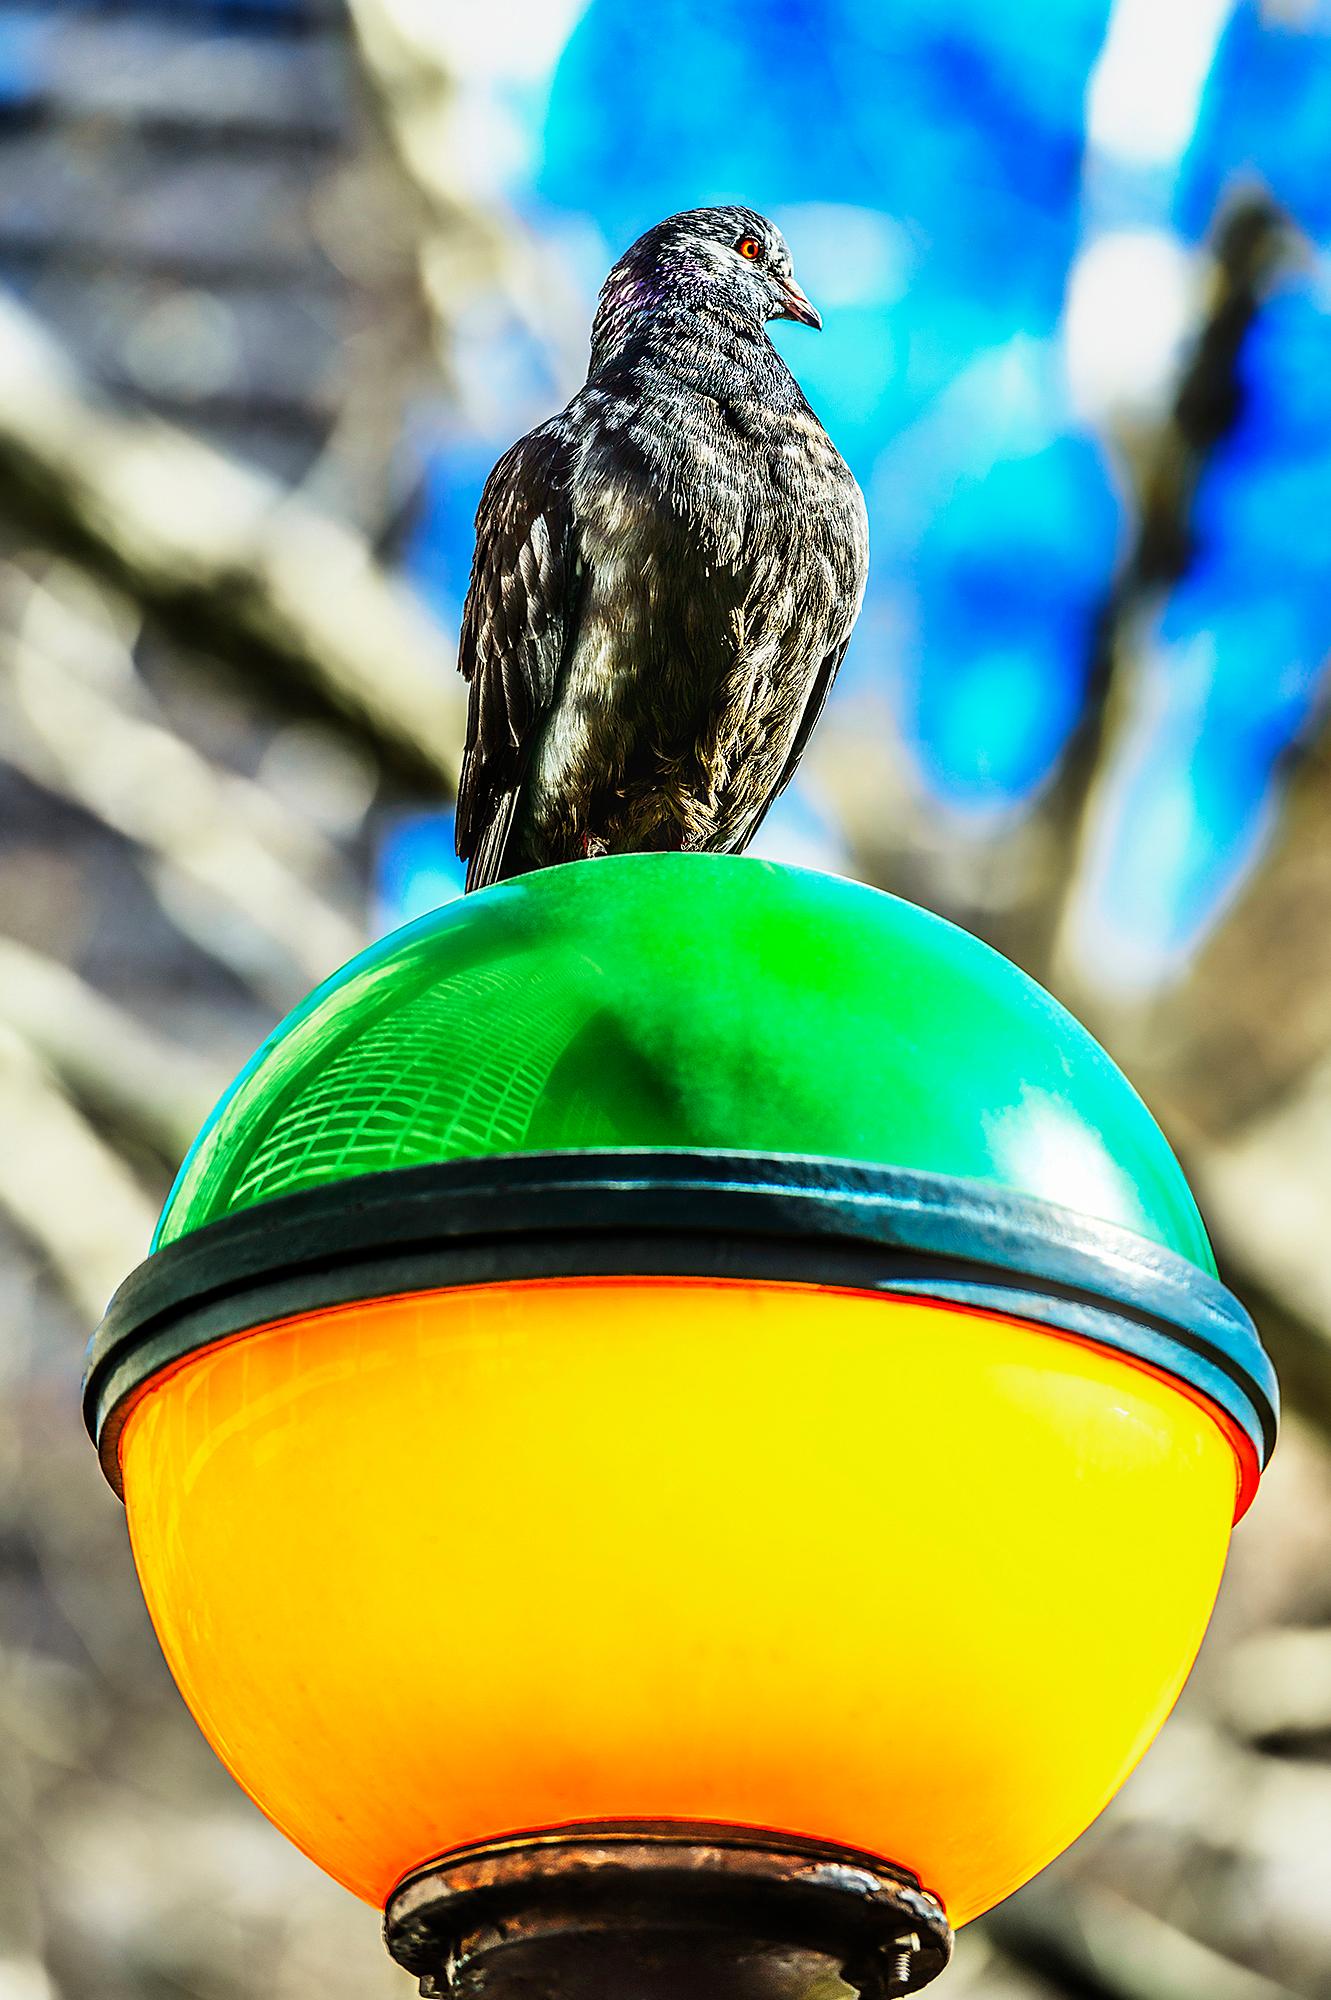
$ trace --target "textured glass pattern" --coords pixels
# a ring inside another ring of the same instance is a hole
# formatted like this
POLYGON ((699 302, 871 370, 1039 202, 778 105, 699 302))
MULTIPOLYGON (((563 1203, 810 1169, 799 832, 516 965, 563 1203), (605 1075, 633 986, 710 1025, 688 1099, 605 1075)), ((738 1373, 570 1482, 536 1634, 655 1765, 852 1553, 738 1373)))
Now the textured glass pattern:
POLYGON ((378 1015, 360 1032, 351 1032, 331 1060, 262 1129, 235 1185, 234 1202, 238 1207, 351 1174, 464 1155, 522 1150, 549 1076, 583 1017, 562 981, 548 976, 525 977, 519 969, 504 964, 470 968, 453 981, 425 988, 394 1012, 378 1015), (475 1031, 487 1021, 502 1019, 503 1034, 491 1040, 475 1031), (454 1057, 458 1046, 468 1047, 472 1060, 460 1064, 454 1057))
POLYGON ((603 1147, 688 1147, 843 1158, 978 1178, 1126 1226, 1214 1269, 1201 1222, 1178 1165, 1146 1109, 1101 1048, 1050 996, 978 940, 920 909, 848 881, 737 857, 639 854, 539 872, 453 904, 380 942, 323 985, 274 1032, 216 1110, 187 1159, 158 1229, 161 1243, 239 1208, 346 1176, 484 1154, 603 1147))

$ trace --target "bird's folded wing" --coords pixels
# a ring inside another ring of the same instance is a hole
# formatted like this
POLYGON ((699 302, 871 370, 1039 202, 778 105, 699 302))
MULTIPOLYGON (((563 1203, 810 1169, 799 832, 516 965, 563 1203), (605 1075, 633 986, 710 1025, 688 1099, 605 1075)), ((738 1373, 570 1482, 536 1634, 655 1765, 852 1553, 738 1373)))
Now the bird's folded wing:
POLYGON ((476 548, 459 644, 459 668, 470 684, 468 747, 460 776, 456 822, 458 855, 468 860, 467 889, 482 887, 500 877, 534 743, 555 696, 568 642, 575 561, 569 496, 570 444, 558 418, 521 439, 497 463, 485 487, 476 521, 476 548))
POLYGON ((741 851, 753 840, 771 808, 793 778, 813 730, 822 712, 849 644, 849 632, 823 659, 811 688, 788 754, 778 777, 755 815, 744 828, 734 850, 741 851))

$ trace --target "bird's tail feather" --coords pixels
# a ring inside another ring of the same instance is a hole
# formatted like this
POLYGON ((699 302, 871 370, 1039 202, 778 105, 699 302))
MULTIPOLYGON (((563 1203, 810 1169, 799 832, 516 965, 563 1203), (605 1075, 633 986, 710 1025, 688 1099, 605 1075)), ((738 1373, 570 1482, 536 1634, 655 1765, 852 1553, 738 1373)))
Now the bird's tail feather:
POLYGON ((468 861, 465 880, 465 892, 482 889, 516 871, 505 867, 508 847, 514 824, 519 794, 515 791, 501 794, 494 813, 480 837, 468 861))

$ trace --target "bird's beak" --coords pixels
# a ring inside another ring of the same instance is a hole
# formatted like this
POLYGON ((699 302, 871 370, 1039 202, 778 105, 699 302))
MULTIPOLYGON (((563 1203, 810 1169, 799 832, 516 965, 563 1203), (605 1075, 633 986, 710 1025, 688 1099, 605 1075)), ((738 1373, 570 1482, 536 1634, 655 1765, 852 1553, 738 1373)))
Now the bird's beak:
POLYGON ((779 307, 775 316, 798 321, 820 331, 823 324, 819 313, 792 277, 780 277, 777 281, 785 302, 779 307))

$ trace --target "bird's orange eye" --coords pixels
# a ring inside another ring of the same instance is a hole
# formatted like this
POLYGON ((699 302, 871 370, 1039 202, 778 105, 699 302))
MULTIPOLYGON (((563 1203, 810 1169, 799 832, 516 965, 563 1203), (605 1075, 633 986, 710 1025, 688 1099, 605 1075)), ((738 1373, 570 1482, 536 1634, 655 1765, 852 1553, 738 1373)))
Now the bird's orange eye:
POLYGON ((752 237, 744 237, 735 245, 739 255, 753 261, 762 255, 762 245, 758 240, 752 237))

